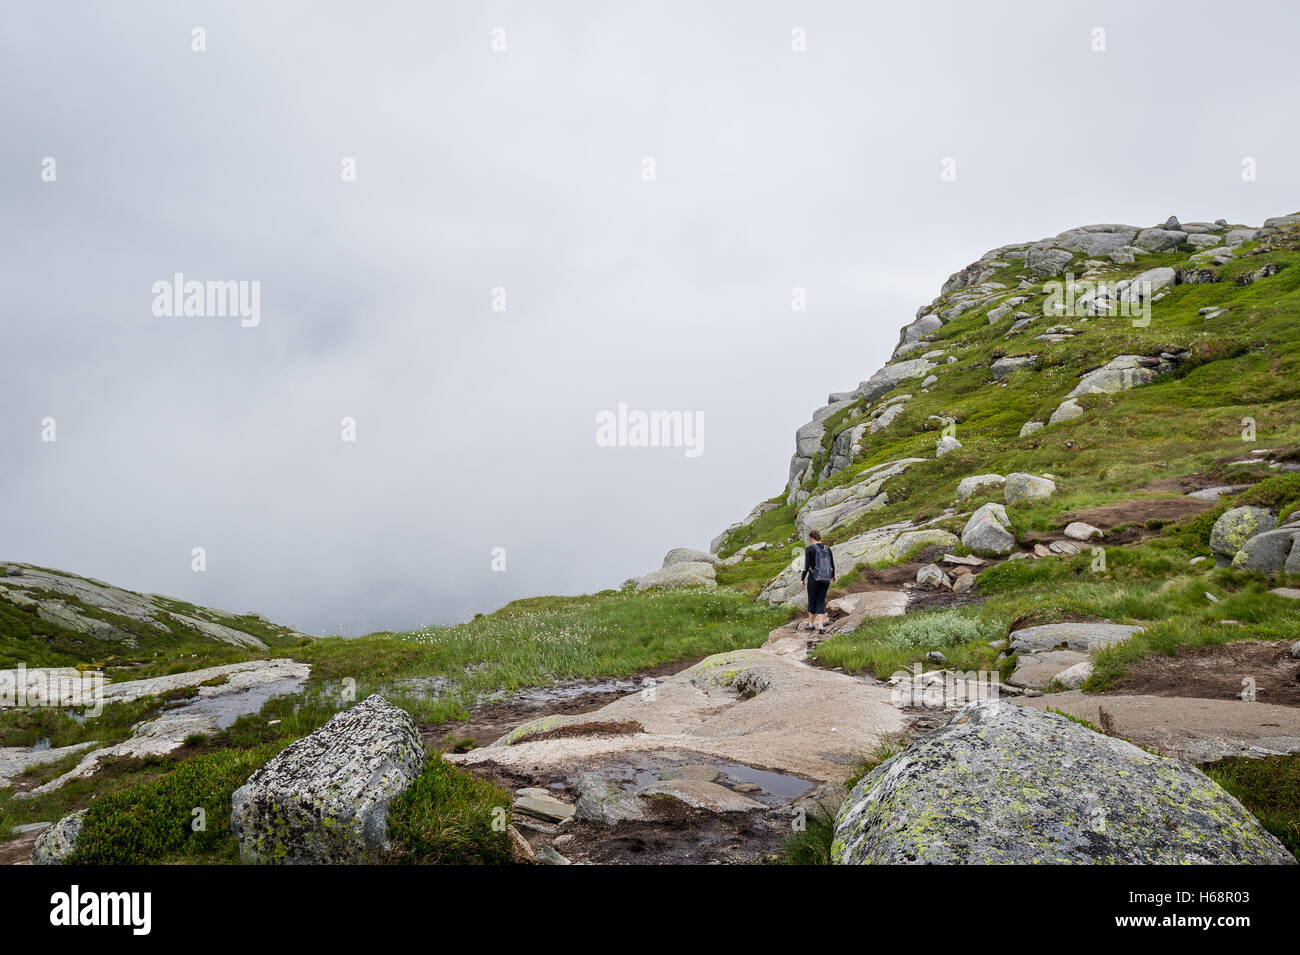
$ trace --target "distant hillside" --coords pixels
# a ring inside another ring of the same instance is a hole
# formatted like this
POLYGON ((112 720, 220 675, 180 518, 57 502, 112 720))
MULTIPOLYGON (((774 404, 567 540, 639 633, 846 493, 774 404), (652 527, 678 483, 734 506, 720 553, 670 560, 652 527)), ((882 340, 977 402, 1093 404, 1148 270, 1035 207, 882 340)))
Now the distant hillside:
MULTIPOLYGON (((1108 224, 1081 226, 1048 238, 995 248, 950 277, 938 297, 905 323, 891 361, 852 390, 832 394, 796 434, 795 449, 782 491, 714 538, 710 550, 725 560, 716 570, 717 585, 758 592, 777 603, 801 604, 796 579, 782 573, 812 527, 843 543, 890 523, 911 522, 962 534, 969 512, 985 500, 1002 500, 1002 477, 1013 473, 1054 474, 1059 489, 1024 516, 1031 530, 1048 530, 1072 510, 1217 485, 1252 485, 1300 466, 1300 214, 1271 218, 1259 228, 1219 221, 1181 223, 1175 217, 1155 227, 1108 224)), ((853 552, 855 563, 877 564, 896 557, 860 547, 853 552)))
POLYGON ((91 664, 114 667, 152 663, 187 656, 208 659, 227 659, 278 646, 293 645, 310 638, 288 627, 279 626, 254 613, 234 614, 158 595, 141 594, 65 572, 16 563, 4 563, 0 565, 0 668, 91 664))

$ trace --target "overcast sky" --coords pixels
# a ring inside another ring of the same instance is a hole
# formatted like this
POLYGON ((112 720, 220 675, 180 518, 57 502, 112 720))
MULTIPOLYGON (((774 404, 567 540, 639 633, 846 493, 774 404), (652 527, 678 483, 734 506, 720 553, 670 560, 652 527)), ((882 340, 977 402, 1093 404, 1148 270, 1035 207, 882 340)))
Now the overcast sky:
POLYGON ((0 26, 0 555, 235 611, 256 610, 310 632, 352 634, 456 621, 527 594, 592 592, 653 569, 672 546, 699 546, 783 486, 796 430, 833 390, 850 389, 883 364, 905 323, 951 273, 991 248, 1092 222, 1158 223, 1170 215, 1253 224, 1300 208, 1296 4, 1150 3, 481 3, 477 2, 5 3, 0 26), (598 446, 595 417, 622 404, 703 415, 703 450, 598 446), (178 273, 190 280, 260 282, 260 319, 156 316, 153 285, 178 273), (806 288, 807 312, 791 311, 792 288, 806 288), (956 159, 956 181, 940 180, 944 157, 956 159), (206 571, 192 570, 193 548, 206 549, 206 571), (1242 181, 1244 158, 1254 158, 1257 180, 1242 181), (344 441, 343 418, 356 420, 355 441, 344 441))

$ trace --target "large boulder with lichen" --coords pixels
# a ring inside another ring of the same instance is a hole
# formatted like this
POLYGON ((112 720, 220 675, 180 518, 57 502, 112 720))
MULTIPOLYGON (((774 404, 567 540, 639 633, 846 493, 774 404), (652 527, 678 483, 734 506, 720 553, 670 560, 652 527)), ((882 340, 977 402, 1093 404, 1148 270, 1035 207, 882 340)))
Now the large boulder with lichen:
POLYGON ((1225 511, 1216 521, 1212 529, 1209 542, 1211 550, 1220 564, 1230 564, 1237 553, 1249 539, 1259 534, 1274 530, 1277 525, 1275 516, 1268 509, 1252 506, 1239 506, 1225 511))
POLYGON ((998 699, 968 704, 946 725, 926 735, 864 777, 849 794, 836 819, 832 858, 836 864, 988 864, 992 863, 1221 864, 1288 864, 1296 860, 1240 803, 1193 766, 1147 752, 1126 741, 1103 735, 1065 717, 998 699))
POLYGON ((424 768, 424 749, 411 716, 376 694, 333 717, 324 726, 291 745, 252 774, 247 783, 233 794, 231 823, 244 862, 328 864, 378 862, 388 853, 387 820, 389 805, 408 788, 424 768))

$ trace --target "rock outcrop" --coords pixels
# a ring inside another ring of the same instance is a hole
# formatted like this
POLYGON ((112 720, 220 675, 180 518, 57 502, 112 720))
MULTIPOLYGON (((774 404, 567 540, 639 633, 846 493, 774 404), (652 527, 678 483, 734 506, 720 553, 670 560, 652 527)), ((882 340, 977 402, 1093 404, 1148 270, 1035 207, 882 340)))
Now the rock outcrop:
POLYGON ((1125 741, 1101 735, 1065 717, 1003 701, 969 703, 947 724, 923 737, 861 779, 837 815, 832 856, 837 864, 1105 863, 1110 864, 1289 864, 1295 859, 1244 807, 1197 769, 1175 760, 1153 755, 1125 741))
POLYGON ((291 745, 251 775, 247 783, 233 794, 231 824, 245 862, 284 863, 361 863, 381 860, 389 849, 387 822, 389 806, 422 772, 425 751, 411 716, 374 694, 361 703, 338 714, 318 730, 291 745))

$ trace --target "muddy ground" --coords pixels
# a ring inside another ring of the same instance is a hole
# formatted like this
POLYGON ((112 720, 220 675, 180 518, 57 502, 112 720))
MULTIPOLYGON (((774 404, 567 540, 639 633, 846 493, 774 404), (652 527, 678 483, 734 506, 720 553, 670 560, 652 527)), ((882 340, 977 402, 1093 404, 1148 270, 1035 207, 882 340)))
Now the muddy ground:
POLYGON ((1146 658, 1131 666, 1125 676, 1108 695, 1132 694, 1229 700, 1242 698, 1243 680, 1253 680, 1256 702, 1300 707, 1300 661, 1290 656, 1291 642, 1240 641, 1221 645, 1181 648, 1175 656, 1154 656, 1146 658))

